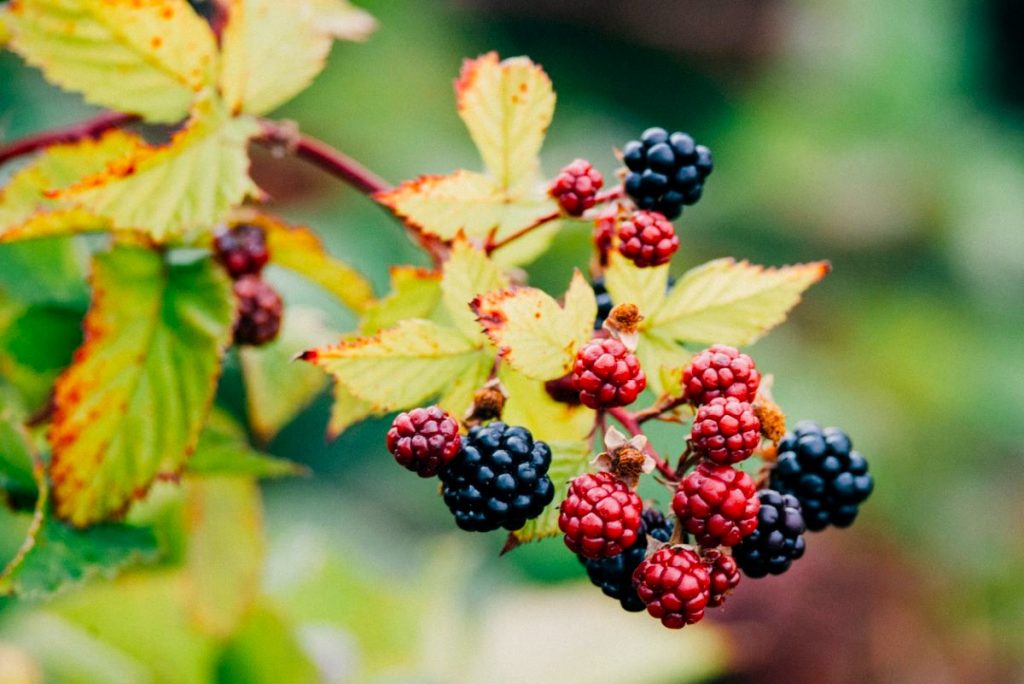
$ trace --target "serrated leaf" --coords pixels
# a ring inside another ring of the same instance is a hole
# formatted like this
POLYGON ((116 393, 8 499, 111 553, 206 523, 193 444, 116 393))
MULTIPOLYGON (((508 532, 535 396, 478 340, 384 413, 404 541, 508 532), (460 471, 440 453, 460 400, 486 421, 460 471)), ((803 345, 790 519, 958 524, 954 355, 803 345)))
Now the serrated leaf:
POLYGON ((258 440, 265 443, 270 440, 301 411, 306 408, 325 387, 326 379, 321 371, 295 361, 295 357, 306 349, 327 344, 338 336, 327 328, 320 313, 315 310, 289 306, 284 313, 280 333, 274 341, 259 347, 239 347, 239 355, 245 387, 247 412, 251 429, 258 440))
POLYGON ((29 63, 41 69, 47 79, 63 88, 81 93, 88 102, 126 112, 136 113, 153 122, 176 122, 186 114, 197 93, 213 84, 217 57, 216 42, 208 25, 191 9, 185 0, 148 0, 144 2, 113 2, 109 0, 19 0, 12 4, 9 18, 13 36, 10 46, 29 63))
POLYGON ((474 248, 466 241, 458 240, 453 247, 449 259, 444 263, 442 280, 440 284, 443 300, 453 323, 463 334, 472 339, 481 334, 481 328, 471 307, 472 301, 478 296, 508 286, 508 281, 498 266, 481 251, 474 248))
POLYGON ((111 130, 95 140, 88 139, 71 144, 55 145, 48 148, 29 164, 14 174, 0 193, 0 242, 7 242, 111 229, 111 222, 84 209, 55 200, 55 195, 86 177, 104 171, 108 165, 129 154, 143 143, 137 136, 118 130, 111 130))
POLYGON ((499 373, 500 382, 508 395, 503 412, 503 420, 509 424, 526 426, 536 438, 545 441, 570 441, 585 438, 593 428, 595 415, 593 410, 581 405, 571 405, 556 401, 546 392, 543 382, 529 378, 503 364, 499 373))
POLYGON ((514 368, 529 377, 539 380, 550 380, 566 374, 571 369, 577 350, 592 336, 594 319, 597 309, 593 292, 577 269, 574 275, 564 310, 549 294, 535 288, 522 287, 496 291, 475 298, 472 306, 486 334, 499 349, 501 356, 514 368))
POLYGON ((652 315, 660 309, 665 299, 669 274, 669 265, 646 268, 640 268, 624 257, 616 250, 612 250, 609 256, 610 260, 604 275, 605 286, 614 303, 635 303, 647 320, 641 323, 641 329, 650 327, 652 315))
POLYGON ((232 111, 261 114, 271 111, 305 89, 321 71, 335 39, 364 40, 376 29, 376 22, 368 13, 342 0, 292 0, 285 2, 270 0, 231 0, 229 7, 229 20, 222 37, 223 55, 220 86, 225 100, 232 111))
POLYGON ((264 545, 261 500, 258 486, 253 480, 245 477, 210 476, 185 478, 185 516, 188 538, 184 576, 190 616, 202 632, 218 637, 227 637, 234 632, 257 597, 264 558, 264 545))
POLYGON ((454 378, 459 378, 476 367, 480 350, 478 346, 456 331, 425 320, 412 319, 404 321, 394 328, 382 331, 373 337, 346 340, 335 346, 316 349, 306 352, 302 358, 322 367, 341 381, 354 396, 370 404, 373 412, 377 413, 413 405, 449 391, 454 378))
POLYGON ((329 254, 319 237, 309 228, 289 225, 273 217, 262 214, 251 214, 246 216, 245 221, 261 226, 264 230, 267 238, 267 247, 273 263, 293 271, 315 283, 334 296, 343 304, 356 312, 364 311, 374 300, 373 288, 369 281, 351 265, 329 254))
POLYGON ((750 344, 785 319, 787 314, 800 300, 803 291, 826 275, 830 267, 826 261, 778 268, 767 268, 729 259, 719 259, 700 266, 686 273, 677 283, 660 308, 653 314, 648 328, 665 337, 687 342, 728 344, 738 346, 750 344))
POLYGON ((333 402, 327 430, 328 439, 335 439, 351 426, 373 415, 374 411, 371 403, 357 397, 350 391, 344 383, 339 380, 334 383, 333 402))
POLYGON ((423 268, 411 266, 395 266, 390 269, 391 281, 391 294, 370 304, 367 308, 360 323, 360 332, 366 335, 371 335, 383 329, 393 327, 403 320, 413 318, 431 319, 441 300, 440 273, 423 268))
POLYGON ((655 332, 642 331, 636 352, 639 362, 646 375, 648 386, 657 396, 682 394, 682 372, 691 359, 691 354, 673 340, 664 338, 655 332))
POLYGON ((223 410, 215 408, 210 414, 193 455, 188 461, 187 472, 199 475, 230 475, 260 478, 273 478, 307 474, 305 467, 291 461, 270 456, 252 448, 242 427, 237 421, 223 410))
POLYGON ((186 127, 176 133, 168 144, 162 146, 136 145, 131 153, 107 165, 105 170, 85 178, 73 186, 56 194, 59 200, 78 205, 92 213, 109 218, 116 228, 144 232, 158 242, 174 237, 208 231, 247 196, 258 194, 258 189, 249 177, 248 140, 260 130, 258 124, 250 118, 227 118, 217 105, 207 100, 201 103, 186 127))
POLYGON ((93 276, 94 300, 85 322, 85 340, 69 370, 58 381, 55 392, 56 413, 49 437, 53 452, 51 472, 58 515, 77 525, 85 525, 120 514, 134 497, 144 494, 157 475, 178 473, 197 440, 219 376, 221 354, 230 339, 235 307, 230 284, 224 272, 208 259, 182 265, 168 265, 159 253, 143 249, 122 247, 96 257, 93 276))
POLYGON ((518 543, 535 541, 559 534, 558 521, 560 503, 567 489, 569 481, 586 471, 589 465, 591 450, 587 441, 555 441, 548 443, 552 451, 552 462, 548 473, 555 490, 555 501, 546 508, 537 518, 528 521, 524 527, 509 534, 518 543))
POLYGON ((554 113, 555 96, 550 79, 541 68, 523 56, 500 61, 496 52, 490 52, 474 60, 466 60, 456 84, 457 104, 458 111, 480 153, 486 167, 500 188, 513 195, 530 191, 539 174, 539 153, 554 113))

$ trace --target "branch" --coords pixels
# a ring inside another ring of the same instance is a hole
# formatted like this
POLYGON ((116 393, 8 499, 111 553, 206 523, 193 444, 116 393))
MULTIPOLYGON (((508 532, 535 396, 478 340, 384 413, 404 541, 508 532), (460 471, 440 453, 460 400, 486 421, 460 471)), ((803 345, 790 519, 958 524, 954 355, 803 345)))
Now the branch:
MULTIPOLYGON (((633 436, 644 434, 643 429, 632 413, 620 407, 610 409, 606 412, 617 420, 633 436)), ((644 450, 654 461, 659 472, 670 481, 675 482, 679 479, 675 472, 667 462, 658 455, 649 442, 648 442, 644 450)))
POLYGON ((0 165, 16 158, 34 153, 53 145, 72 143, 87 139, 96 138, 108 130, 128 125, 139 121, 138 115, 116 112, 107 112, 92 119, 66 127, 47 131, 23 138, 0 148, 0 165))
POLYGON ((485 248, 488 255, 535 230, 540 228, 550 222, 559 218, 563 215, 560 210, 556 210, 538 218, 532 223, 499 241, 489 241, 485 248))
POLYGON ((681 394, 680 396, 671 398, 666 401, 660 401, 650 408, 639 411, 633 414, 637 422, 641 424, 649 420, 661 418, 665 414, 673 410, 678 407, 687 403, 685 395, 681 394))

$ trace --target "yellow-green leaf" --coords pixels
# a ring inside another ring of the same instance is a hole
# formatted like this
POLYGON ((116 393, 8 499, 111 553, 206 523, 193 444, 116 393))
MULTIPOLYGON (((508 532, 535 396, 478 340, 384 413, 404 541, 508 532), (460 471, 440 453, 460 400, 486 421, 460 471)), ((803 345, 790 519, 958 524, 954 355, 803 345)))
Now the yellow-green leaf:
POLYGON ((535 541, 558 534, 559 503, 564 496, 570 481, 587 470, 590 459, 590 446, 585 440, 577 441, 553 441, 549 443, 552 451, 552 460, 548 475, 551 479, 555 490, 555 501, 546 508, 537 518, 528 521, 524 527, 511 533, 511 538, 515 540, 513 546, 523 542, 535 541))
POLYGON ((691 356, 682 346, 670 339, 666 339, 654 331, 642 331, 636 354, 642 368, 646 374, 648 387, 659 396, 680 394, 682 387, 682 370, 689 363, 691 356))
POLYGON ((222 409, 213 408, 201 435, 193 456, 189 459, 187 472, 192 474, 242 476, 257 478, 271 478, 302 475, 308 472, 303 466, 289 460, 273 457, 253 449, 243 428, 232 416, 222 409))
POLYGON ((104 171, 108 165, 132 153, 143 142, 137 136, 118 130, 111 130, 95 140, 88 139, 74 143, 51 146, 25 167, 16 172, 0 193, 0 241, 5 242, 99 230, 108 230, 111 226, 110 221, 80 208, 57 201, 53 196, 84 178, 104 171))
POLYGON ((374 415, 372 404, 357 397, 349 391, 346 385, 339 380, 334 383, 334 398, 327 430, 328 439, 335 439, 352 425, 374 415))
POLYGON ((677 283, 660 308, 652 314, 648 328, 665 337, 687 342, 728 344, 737 346, 750 344, 785 319, 787 314, 799 302, 803 292, 826 275, 830 269, 827 261, 775 268, 768 268, 730 259, 720 259, 709 262, 686 273, 677 283))
POLYGON ((513 195, 520 195, 531 191, 539 176, 539 153, 554 113, 555 96, 550 79, 541 68, 525 57, 510 58, 500 62, 497 53, 492 52, 465 62, 456 85, 458 111, 481 155, 486 167, 500 188, 513 195))
POLYGON ((321 371, 293 360, 305 349, 327 344, 338 336, 328 329, 318 311, 299 307, 289 307, 285 310, 280 334, 274 341, 259 347, 241 347, 239 353, 246 395, 246 403, 250 426, 256 438, 267 443, 323 390, 326 379, 321 371))
POLYGON ((440 280, 441 276, 438 272, 423 268, 411 266, 393 266, 391 270, 391 294, 368 305, 360 324, 360 331, 368 336, 383 329, 393 327, 403 320, 413 318, 431 319, 441 300, 440 280))
POLYGON ((502 385, 508 396, 503 412, 503 420, 509 424, 526 426, 536 438, 544 441, 561 440, 577 440, 585 438, 594 426, 594 411, 582 405, 572 405, 555 401, 547 392, 542 381, 531 379, 503 364, 499 374, 502 385))
POLYGON ((538 289, 525 287, 495 291, 475 298, 473 308, 485 332, 511 366, 529 377, 539 380, 548 380, 562 376, 571 369, 577 350, 592 336, 593 322, 597 309, 593 292, 580 273, 576 270, 564 310, 550 295, 538 289))
POLYGON ((440 284, 443 300, 453 323, 462 333, 471 339, 481 334, 481 327, 470 305, 476 297, 507 286, 509 282, 498 266, 481 251, 474 248, 466 241, 460 239, 454 245, 449 258, 445 263, 443 269, 443 276, 440 284))
POLYGON ((335 346, 307 351, 302 358, 320 366, 333 375, 356 397, 370 404, 373 412, 383 412, 417 404, 435 396, 448 393, 455 378, 460 378, 478 366, 479 346, 456 331, 425 320, 412 319, 404 321, 394 328, 382 331, 373 337, 346 340, 335 346))
POLYGON ((191 476, 185 479, 185 518, 188 537, 185 571, 185 582, 188 610, 195 624, 205 633, 218 637, 227 637, 233 633, 253 604, 258 594, 264 555, 264 546, 261 503, 259 489, 254 480, 245 477, 215 476, 201 477, 191 476))
POLYGON ((64 88, 81 93, 87 101, 100 106, 137 114, 156 122, 176 122, 184 116, 198 93, 214 83, 217 52, 215 39, 208 25, 189 6, 186 0, 148 0, 137 2, 102 0, 15 0, 10 9, 11 47, 29 63, 41 69, 47 79, 64 88))
POLYGON ((59 379, 55 391, 56 412, 49 437, 53 455, 50 471, 58 514, 76 525, 86 525, 121 514, 133 499, 144 494, 158 475, 179 473, 195 445, 216 387, 222 351, 230 340, 235 308, 230 283, 223 271, 208 259, 181 265, 168 265, 159 253, 139 248, 119 248, 96 257, 93 276, 94 300, 85 322, 85 341, 67 372, 59 379))
POLYGON ((365 40, 377 26, 370 14, 342 0, 291 0, 287 2, 272 0, 231 0, 229 7, 229 21, 222 37, 223 56, 219 87, 231 111, 262 114, 276 108, 306 88, 321 71, 335 39, 365 40))
POLYGON ((83 179, 75 185, 58 193, 58 199, 79 205, 93 213, 111 219, 115 227, 145 232, 158 242, 174 237, 211 230, 230 209, 259 191, 249 177, 248 139, 259 131, 258 123, 248 118, 228 118, 215 103, 204 101, 185 129, 178 132, 167 145, 153 147, 140 142, 132 152, 111 164, 103 171, 83 179))
POLYGON ((669 273, 669 265, 646 268, 640 268, 624 257, 616 250, 611 250, 609 266, 604 272, 605 286, 614 303, 632 303, 637 305, 646 319, 641 325, 642 329, 650 327, 653 314, 659 310, 665 299, 669 273))
POLYGON ((290 226, 276 218, 266 215, 249 212, 242 215, 246 222, 258 225, 264 229, 272 262, 297 273, 315 283, 334 296, 342 303, 354 311, 361 312, 375 300, 372 286, 362 274, 349 264, 329 254, 319 237, 309 228, 298 226, 290 226))
POLYGON ((9 12, 9 8, 6 6, 0 8, 0 48, 6 47, 10 40, 11 36, 11 32, 9 12))

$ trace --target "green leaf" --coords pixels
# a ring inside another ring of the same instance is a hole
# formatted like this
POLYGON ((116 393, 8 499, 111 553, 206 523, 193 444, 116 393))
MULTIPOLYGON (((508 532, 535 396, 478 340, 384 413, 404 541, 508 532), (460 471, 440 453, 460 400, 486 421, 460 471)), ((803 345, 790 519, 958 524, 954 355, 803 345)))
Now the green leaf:
POLYGON ((273 0, 230 0, 229 19, 222 38, 223 63, 220 78, 220 87, 225 99, 232 111, 261 115, 276 108, 306 88, 323 68, 334 39, 364 40, 376 29, 376 22, 368 13, 340 0, 293 0, 284 3, 273 0))
POLYGON ((266 443, 315 399, 325 386, 325 377, 316 369, 294 360, 301 351, 336 340, 338 335, 328 330, 319 311, 298 307, 288 307, 284 314, 279 335, 274 341, 259 347, 239 347, 239 355, 245 387, 247 412, 252 431, 260 442, 266 443))
POLYGON ((56 194, 58 199, 81 206, 93 214, 108 217, 117 229, 142 231, 158 242, 177 237, 209 231, 247 196, 258 194, 258 189, 249 177, 248 140, 259 131, 259 124, 250 118, 228 118, 221 108, 208 99, 197 104, 194 115, 185 128, 176 133, 167 145, 155 147, 139 143, 131 153, 108 165, 105 170, 80 180, 77 184, 56 194))
POLYGON ((80 310, 52 305, 34 305, 23 310, 0 335, 0 371, 20 392, 29 408, 34 409, 43 405, 48 399, 56 379, 62 369, 70 364, 73 353, 82 340, 81 320, 83 314, 80 310))
POLYGON ((367 279, 352 266, 328 253, 319 237, 309 228, 290 226, 273 217, 260 214, 249 214, 244 220, 262 227, 267 237, 267 247, 273 263, 293 271, 315 283, 334 296, 343 304, 356 312, 361 312, 374 302, 374 294, 372 286, 367 279))
POLYGON ((555 501, 546 508, 537 518, 528 521, 524 527, 517 531, 510 533, 511 548, 520 543, 538 540, 557 535, 559 531, 558 524, 559 506, 570 481, 588 469, 591 452, 589 442, 582 441, 555 441, 548 443, 552 451, 552 461, 549 473, 555 492, 555 501))
POLYGON ((258 487, 254 481, 246 477, 210 476, 206 477, 190 477, 185 480, 185 516, 188 533, 185 573, 185 584, 190 615, 201 631, 212 636, 225 637, 233 634, 257 597, 264 559, 264 545, 261 501, 258 487))
POLYGON ((440 286, 443 300, 456 328, 470 339, 477 337, 481 334, 481 327, 470 305, 476 297, 508 286, 508 281, 498 266, 481 251, 476 249, 464 240, 458 240, 453 247, 449 259, 445 262, 440 286))
POLYGON ((738 346, 750 344, 784 320, 789 312, 800 300, 803 291, 826 275, 830 269, 827 261, 777 268, 767 268, 729 259, 719 259, 700 266, 686 273, 677 283, 660 308, 650 314, 650 321, 646 327, 664 337, 687 342, 728 344, 738 346))
POLYGON ((373 415, 374 411, 371 403, 357 397, 349 390, 344 383, 339 380, 334 383, 333 402, 327 432, 328 439, 335 439, 351 426, 373 415))
POLYGON ((81 93, 90 103, 140 115, 154 122, 174 122, 184 117, 197 93, 213 84, 217 57, 216 43, 210 28, 189 6, 185 0, 152 0, 145 2, 111 2, 107 0, 19 0, 10 9, 11 47, 29 63, 41 69, 48 80, 64 88, 81 93))
POLYGON ((120 514, 134 498, 144 494, 158 474, 177 474, 196 443, 214 392, 222 353, 230 339, 235 307, 228 277, 209 258, 183 265, 168 265, 159 253, 139 248, 120 248, 96 258, 93 277, 94 303, 85 320, 86 339, 69 370, 58 381, 55 395, 56 413, 49 437, 53 452, 51 471, 58 514, 76 525, 86 525, 120 514))
POLYGON ((89 294, 85 282, 84 270, 80 264, 73 241, 64 239, 50 239, 18 244, 0 244, 0 296, 7 295, 25 304, 56 303, 83 308, 87 305, 89 294))
POLYGON ((456 383, 460 394, 464 392, 458 379, 478 372, 480 351, 478 346, 456 331, 429 321, 413 319, 404 321, 394 328, 382 331, 373 337, 347 340, 335 346, 307 351, 302 358, 322 367, 343 383, 352 395, 369 403, 375 414, 418 404, 434 396, 451 394, 456 383))
POLYGON ((188 463, 187 472, 199 475, 235 475, 259 478, 274 478, 307 474, 307 470, 302 466, 289 460, 272 457, 252 448, 241 425, 225 411, 214 408, 200 437, 194 454, 188 463))
POLYGON ((640 268, 624 257, 616 250, 612 250, 609 255, 610 261, 604 275, 607 290, 614 303, 632 303, 637 305, 641 313, 650 320, 651 316, 660 309, 665 299, 669 274, 669 265, 645 268, 640 268))
POLYGON ((577 351, 592 335, 597 308, 593 290, 577 270, 574 274, 563 308, 549 295, 539 289, 522 287, 491 292, 473 300, 473 309, 487 335, 498 348, 501 355, 515 369, 531 378, 542 380, 558 378, 570 371, 577 351))
POLYGON ((37 490, 37 479, 34 472, 33 451, 28 433, 22 426, 22 417, 0 396, 0 490, 11 492, 15 491, 33 493, 37 490))
POLYGON ((314 684, 323 681, 317 669, 299 643, 293 628, 284 621, 282 617, 265 606, 259 605, 249 614, 237 633, 227 642, 216 666, 216 682, 245 682, 249 684, 314 684))
POLYGON ((440 274, 434 271, 414 266, 393 266, 390 271, 392 292, 386 297, 372 303, 366 310, 360 325, 360 332, 366 335, 372 335, 384 329, 393 327, 403 320, 413 318, 432 319, 441 299, 440 274))

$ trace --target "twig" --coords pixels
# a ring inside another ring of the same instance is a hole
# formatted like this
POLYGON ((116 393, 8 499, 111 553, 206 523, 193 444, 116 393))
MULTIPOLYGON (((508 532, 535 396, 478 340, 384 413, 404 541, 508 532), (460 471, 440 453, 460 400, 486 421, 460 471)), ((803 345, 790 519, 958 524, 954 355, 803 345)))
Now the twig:
MULTIPOLYGON (((606 412, 616 420, 633 436, 644 434, 641 426, 634 416, 634 415, 620 407, 610 409, 606 412)), ((675 472, 667 462, 658 455, 649 442, 645 446, 644 451, 653 459, 659 472, 668 479, 674 482, 679 481, 675 472)))
POLYGON ((494 241, 489 238, 485 247, 487 254, 490 254, 499 249, 523 237, 533 231, 540 228, 549 223, 563 216, 560 210, 556 210, 540 217, 525 227, 498 241, 494 241))
POLYGON ((53 145, 72 143, 87 139, 96 138, 108 130, 131 124, 140 120, 137 115, 115 112, 107 112, 92 119, 65 127, 42 132, 13 142, 0 148, 0 165, 16 158, 34 153, 53 145))
POLYGON ((660 401, 650 408, 639 411, 634 414, 637 422, 641 424, 650 420, 660 418, 665 414, 688 402, 684 394, 677 397, 673 397, 667 401, 660 401))

